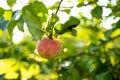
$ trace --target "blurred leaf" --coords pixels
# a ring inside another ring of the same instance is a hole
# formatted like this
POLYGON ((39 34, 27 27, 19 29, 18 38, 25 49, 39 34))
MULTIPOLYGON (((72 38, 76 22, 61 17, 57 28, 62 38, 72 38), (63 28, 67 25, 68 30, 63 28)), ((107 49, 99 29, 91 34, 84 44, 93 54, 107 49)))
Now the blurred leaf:
POLYGON ((4 75, 0 75, 0 80, 4 80, 4 75))
POLYGON ((8 26, 8 31, 10 36, 12 37, 13 33, 13 30, 17 23, 18 22, 14 20, 10 22, 8 26))
POLYGON ((21 11, 17 10, 15 12, 14 10, 11 18, 11 20, 14 20, 19 13, 21 11))
POLYGON ((80 7, 84 5, 84 0, 78 0, 78 4, 77 7, 80 7))
POLYGON ((65 10, 61 10, 67 13, 68 15, 70 13, 71 9, 63 9, 65 10))
POLYGON ((41 22, 40 24, 40 19, 37 17, 39 16, 37 16, 33 13, 30 11, 26 9, 25 10, 25 6, 23 12, 23 17, 27 24, 29 32, 30 32, 35 40, 37 40, 41 39, 44 33, 40 30, 42 30, 41 22))
POLYGON ((118 29, 120 28, 116 29, 113 31, 112 32, 111 37, 115 37, 119 35, 120 35, 120 29, 118 29))
POLYGON ((5 12, 3 17, 0 18, 0 29, 4 31, 8 26, 11 21, 14 20, 17 15, 18 15, 19 11, 15 11, 11 13, 11 11, 6 11, 8 12, 5 12), (10 14, 10 15, 9 16, 9 14, 10 14), (4 19, 5 18, 7 19, 4 19))
POLYGON ((6 0, 8 5, 11 7, 16 3, 16 0, 6 0))
POLYGON ((12 14, 13 14, 11 10, 7 10, 9 11, 4 11, 4 12, 3 16, 5 20, 10 20, 12 18, 12 14))
POLYGON ((118 22, 116 24, 116 28, 120 28, 120 20, 118 20, 118 22))
POLYGON ((71 80, 81 80, 81 77, 79 73, 80 73, 77 69, 73 68, 74 69, 71 69, 72 76, 71 74, 71 80))
POLYGON ((62 30, 70 30, 75 27, 79 25, 80 21, 78 18, 72 16, 68 19, 70 20, 67 20, 64 24, 62 28, 62 30))
POLYGON ((84 56, 81 56, 80 60, 79 58, 77 63, 80 63, 78 64, 77 64, 81 70, 85 73, 87 72, 88 73, 95 73, 99 65, 98 66, 99 63, 97 59, 93 57, 87 55, 82 55, 84 56))
POLYGON ((76 29, 72 29, 72 31, 70 32, 72 36, 77 36, 77 30, 76 29))
POLYGON ((18 29, 23 32, 24 32, 24 20, 22 16, 20 16, 17 22, 18 29))
POLYGON ((95 76, 95 80, 113 80, 112 77, 109 72, 103 72, 105 73, 98 74, 95 76))
POLYGON ((2 32, 3 33, 1 29, 0 30, 0 37, 2 36, 2 32))
POLYGON ((98 19, 101 19, 102 17, 103 12, 103 8, 100 6, 98 6, 94 8, 91 12, 92 16, 98 19))
POLYGON ((4 13, 4 9, 0 7, 0 18, 4 13))
POLYGON ((48 32, 50 32, 54 26, 57 21, 58 23, 59 19, 59 18, 56 14, 52 13, 52 15, 48 23, 47 28, 46 28, 48 32))
POLYGON ((0 20, 0 29, 4 31, 8 26, 9 22, 10 21, 5 21, 3 17, 1 17, 0 20))
POLYGON ((52 9, 57 9, 58 5, 59 5, 59 1, 58 1, 54 3, 54 5, 48 7, 48 9, 54 10, 52 9))

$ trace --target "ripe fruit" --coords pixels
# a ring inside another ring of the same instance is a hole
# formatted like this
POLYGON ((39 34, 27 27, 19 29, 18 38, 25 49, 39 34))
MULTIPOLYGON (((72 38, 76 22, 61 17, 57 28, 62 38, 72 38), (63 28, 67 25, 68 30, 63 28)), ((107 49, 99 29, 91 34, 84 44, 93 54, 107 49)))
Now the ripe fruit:
POLYGON ((59 40, 56 40, 50 39, 46 37, 44 38, 42 39, 44 40, 39 41, 41 40, 38 41, 37 46, 37 50, 39 54, 43 57, 48 58, 52 58, 56 56, 60 53, 62 46, 59 40))

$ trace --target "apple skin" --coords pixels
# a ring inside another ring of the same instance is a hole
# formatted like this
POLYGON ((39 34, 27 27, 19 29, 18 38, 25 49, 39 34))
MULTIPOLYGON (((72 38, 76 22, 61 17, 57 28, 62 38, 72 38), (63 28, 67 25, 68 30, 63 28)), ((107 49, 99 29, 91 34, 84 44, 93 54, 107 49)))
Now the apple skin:
POLYGON ((40 42, 40 39, 37 43, 37 50, 39 54, 43 57, 48 58, 53 58, 57 56, 60 52, 62 47, 61 42, 58 40, 50 39, 46 37, 44 37, 40 42))

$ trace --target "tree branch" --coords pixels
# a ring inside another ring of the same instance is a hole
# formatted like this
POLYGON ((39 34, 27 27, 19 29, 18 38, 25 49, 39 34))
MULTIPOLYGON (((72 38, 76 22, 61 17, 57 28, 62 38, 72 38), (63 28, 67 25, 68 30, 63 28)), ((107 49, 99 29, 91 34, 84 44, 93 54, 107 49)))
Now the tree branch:
POLYGON ((57 14, 60 8, 61 4, 63 0, 61 0, 55 13, 56 14, 57 14))

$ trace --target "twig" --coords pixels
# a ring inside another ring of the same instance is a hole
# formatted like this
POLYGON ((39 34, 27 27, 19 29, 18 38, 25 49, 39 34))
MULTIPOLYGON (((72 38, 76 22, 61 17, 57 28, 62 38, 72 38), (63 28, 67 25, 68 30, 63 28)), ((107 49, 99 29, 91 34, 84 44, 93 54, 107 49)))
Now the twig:
POLYGON ((60 8, 61 4, 63 0, 61 0, 55 13, 56 14, 57 14, 60 8))
MULTIPOLYGON (((48 26, 50 23, 51 28, 51 34, 47 37, 51 37, 49 38, 52 39, 53 31, 54 26, 53 23, 52 25, 50 21, 48 21, 48 26)), ((59 4, 55 13, 57 15, 58 12, 60 8, 61 4, 63 0, 60 0, 59 4)), ((51 17, 52 17, 52 16, 51 15, 51 17)), ((50 17, 50 19, 51 19, 51 18, 50 17)))

